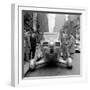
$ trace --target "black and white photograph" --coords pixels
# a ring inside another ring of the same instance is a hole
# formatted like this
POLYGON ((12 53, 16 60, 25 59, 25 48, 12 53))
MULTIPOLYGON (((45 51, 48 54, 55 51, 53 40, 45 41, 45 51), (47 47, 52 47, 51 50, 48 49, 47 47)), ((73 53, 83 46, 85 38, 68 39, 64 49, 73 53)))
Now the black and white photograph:
POLYGON ((80 15, 82 14, 77 13, 73 13, 55 12, 37 11, 26 10, 22 10, 22 45, 23 53, 22 51, 23 56, 22 63, 23 61, 22 68, 22 74, 23 78, 26 77, 38 77, 55 76, 63 76, 76 75, 80 75, 80 15))

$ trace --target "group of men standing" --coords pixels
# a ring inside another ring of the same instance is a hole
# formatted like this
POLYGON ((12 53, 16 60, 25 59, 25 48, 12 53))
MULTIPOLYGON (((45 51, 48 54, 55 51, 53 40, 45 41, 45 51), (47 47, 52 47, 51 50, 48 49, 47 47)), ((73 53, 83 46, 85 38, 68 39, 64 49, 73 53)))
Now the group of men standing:
POLYGON ((36 36, 35 32, 31 33, 29 32, 31 31, 26 32, 25 30, 24 35, 24 61, 29 61, 32 57, 32 60, 35 56, 36 48, 36 42, 37 44, 36 40, 36 36))
POLYGON ((62 45, 61 46, 61 51, 63 55, 63 58, 66 59, 66 58, 71 56, 71 55, 75 53, 75 39, 73 35, 71 34, 68 35, 67 33, 62 33, 61 40, 62 45))

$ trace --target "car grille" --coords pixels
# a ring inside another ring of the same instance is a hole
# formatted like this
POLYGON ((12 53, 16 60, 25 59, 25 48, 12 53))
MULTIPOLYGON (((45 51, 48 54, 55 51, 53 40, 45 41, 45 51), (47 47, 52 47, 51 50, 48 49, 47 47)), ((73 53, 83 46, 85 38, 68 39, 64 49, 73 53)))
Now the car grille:
POLYGON ((51 50, 50 48, 50 53, 54 53, 53 47, 51 50))

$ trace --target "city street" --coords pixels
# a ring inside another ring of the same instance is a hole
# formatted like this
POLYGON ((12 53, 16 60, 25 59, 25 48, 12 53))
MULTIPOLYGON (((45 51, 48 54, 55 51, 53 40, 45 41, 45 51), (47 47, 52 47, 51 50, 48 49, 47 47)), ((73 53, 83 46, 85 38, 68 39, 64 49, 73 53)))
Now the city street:
POLYGON ((66 68, 65 69, 65 65, 61 65, 61 67, 53 66, 55 67, 41 67, 36 70, 32 72, 29 71, 26 75, 25 77, 33 77, 46 76, 62 76, 66 75, 64 76, 69 75, 80 75, 80 54, 75 54, 73 57, 73 61, 72 65, 73 63, 73 68, 70 70, 66 68))
MULTIPOLYGON (((55 43, 59 41, 62 44, 68 44, 68 45, 70 49, 73 45, 77 45, 75 47, 75 51, 76 49, 78 50, 80 46, 80 15, 68 14, 61 13, 63 14, 49 13, 45 13, 39 12, 35 13, 30 11, 23 11, 23 18, 24 22, 23 25, 24 25, 23 29, 25 32, 23 33, 25 33, 29 32, 27 36, 28 37, 30 38, 30 42, 28 42, 28 38, 24 38, 26 42, 26 47, 28 47, 28 43, 32 45, 29 45, 29 47, 36 45, 36 41, 37 43, 38 41, 37 45, 38 44, 36 48, 34 59, 41 56, 42 55, 41 46, 42 45, 48 46, 47 45, 47 43, 46 44, 42 42, 43 43, 41 45, 41 41, 47 42, 49 43, 48 45, 51 46, 54 41, 55 43)), ((49 66, 44 66, 40 67, 38 66, 37 65, 36 70, 32 71, 30 69, 30 64, 29 60, 24 62, 24 65, 22 70, 25 77, 31 77, 48 76, 58 76, 75 75, 80 75, 80 53, 75 53, 73 57, 72 66, 74 67, 71 69, 67 69, 65 65, 53 66, 51 68, 50 64, 49 66)), ((71 51, 71 53, 73 53, 73 47, 71 51)), ((31 53, 31 58, 33 57, 31 53)), ((64 52, 64 47, 63 50, 64 52)))

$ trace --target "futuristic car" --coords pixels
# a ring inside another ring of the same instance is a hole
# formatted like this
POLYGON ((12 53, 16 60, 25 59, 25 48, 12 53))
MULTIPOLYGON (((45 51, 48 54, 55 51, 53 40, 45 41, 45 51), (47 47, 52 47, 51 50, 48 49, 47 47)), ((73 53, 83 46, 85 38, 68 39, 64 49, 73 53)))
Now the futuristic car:
POLYGON ((54 33, 45 32, 43 36, 44 36, 44 38, 41 42, 40 47, 41 54, 39 55, 35 58, 30 60, 30 70, 32 70, 36 69, 38 65, 42 65, 42 64, 46 65, 55 64, 53 65, 58 65, 58 66, 62 63, 66 65, 68 69, 72 69, 72 58, 70 57, 65 58, 67 59, 63 59, 63 57, 61 55, 61 41, 59 39, 59 34, 54 32, 54 33))

